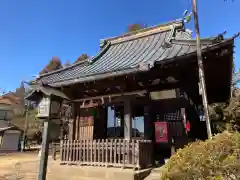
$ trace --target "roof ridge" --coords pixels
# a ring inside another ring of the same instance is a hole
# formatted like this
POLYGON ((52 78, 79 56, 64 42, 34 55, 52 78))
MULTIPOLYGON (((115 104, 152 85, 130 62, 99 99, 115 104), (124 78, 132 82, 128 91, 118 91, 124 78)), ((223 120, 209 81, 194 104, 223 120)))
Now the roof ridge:
POLYGON ((125 33, 119 36, 112 37, 103 39, 101 40, 100 41, 101 45, 103 42, 110 41, 112 45, 113 44, 124 42, 130 40, 137 39, 146 36, 154 34, 161 32, 166 31, 171 29, 171 25, 174 25, 178 27, 184 27, 184 24, 182 19, 178 19, 178 20, 171 21, 169 22, 156 25, 144 28, 136 31, 125 33))
MULTIPOLYGON (((225 40, 223 35, 226 33, 224 32, 225 33, 221 33, 215 36, 211 36, 203 38, 200 38, 201 41, 199 42, 203 45, 206 45, 215 44, 220 42, 224 40, 225 40)), ((172 39, 171 38, 171 43, 176 44, 183 44, 192 45, 196 45, 196 38, 188 39, 180 38, 176 38, 176 37, 172 39)))

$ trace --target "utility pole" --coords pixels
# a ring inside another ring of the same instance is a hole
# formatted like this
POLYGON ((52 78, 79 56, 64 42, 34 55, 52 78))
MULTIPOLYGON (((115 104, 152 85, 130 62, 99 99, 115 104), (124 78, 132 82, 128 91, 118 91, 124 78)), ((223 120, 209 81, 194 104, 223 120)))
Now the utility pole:
POLYGON ((26 144, 25 143, 27 139, 26 138, 28 127, 28 109, 29 107, 27 103, 25 106, 25 122, 24 129, 23 138, 21 146, 21 151, 23 152, 25 148, 26 144))
POLYGON ((199 71, 199 75, 200 87, 202 91, 202 98, 204 109, 204 113, 206 124, 208 136, 208 138, 212 138, 211 126, 209 116, 208 105, 206 89, 204 72, 202 56, 200 40, 200 35, 198 19, 197 6, 197 0, 192 0, 192 7, 193 11, 195 28, 196 36, 197 55, 198 67, 199 71))
MULTIPOLYGON (((23 152, 25 148, 26 144, 25 144, 27 141, 27 137, 26 139, 28 128, 28 122, 29 108, 29 104, 28 100, 26 104, 24 99, 25 111, 25 122, 23 135, 23 139, 21 145, 21 151, 23 152)), ((22 79, 21 84, 25 84, 29 85, 29 82, 27 82, 23 80, 22 79)), ((25 91, 24 95, 26 93, 26 89, 25 91)))
MULTIPOLYGON (((25 144, 27 140, 26 135, 27 137, 28 123, 28 115, 29 109, 29 105, 28 101, 27 104, 24 98, 24 102, 25 118, 25 122, 23 136, 21 146, 21 152, 23 152, 25 148, 26 144, 25 144)), ((22 80, 21 83, 21 85, 25 86, 22 84, 26 83, 26 82, 22 80)), ((27 91, 24 91, 24 97, 26 92, 27 91)))

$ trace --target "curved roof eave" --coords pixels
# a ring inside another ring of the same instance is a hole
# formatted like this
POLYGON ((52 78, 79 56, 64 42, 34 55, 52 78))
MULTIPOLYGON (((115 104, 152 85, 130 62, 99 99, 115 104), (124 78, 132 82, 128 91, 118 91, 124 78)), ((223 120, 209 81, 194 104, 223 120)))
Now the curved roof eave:
MULTIPOLYGON (((207 50, 211 50, 210 51, 226 45, 226 44, 233 45, 234 43, 234 36, 233 38, 229 38, 224 40, 221 42, 214 44, 209 44, 203 48, 202 47, 202 51, 203 53, 207 51, 207 50)), ((184 55, 178 57, 178 60, 183 59, 190 58, 188 57, 196 56, 197 51, 196 50, 188 54, 184 54, 184 55)), ((168 58, 170 59, 166 59, 161 61, 155 62, 158 64, 168 63, 173 61, 177 59, 175 58, 168 58)))
MULTIPOLYGON (((165 59, 161 61, 155 61, 152 65, 150 64, 145 64, 145 68, 141 68, 140 66, 132 67, 128 69, 124 69, 116 71, 111 72, 107 72, 99 74, 96 74, 84 77, 75 78, 61 81, 53 83, 48 84, 55 87, 57 87, 65 86, 78 83, 82 83, 92 81, 99 80, 103 79, 107 77, 112 77, 130 74, 147 71, 151 69, 150 68, 154 67, 154 64, 160 64, 170 63, 171 62, 176 60, 176 58, 174 56, 173 58, 165 59)), ((205 47, 201 50, 204 52, 207 50, 213 50, 222 46, 224 46, 227 44, 233 44, 233 42, 234 38, 230 38, 216 44, 212 44, 205 47)), ((177 59, 185 59, 189 57, 196 56, 196 51, 195 51, 188 54, 180 55, 182 56, 177 57, 177 59)))
MULTIPOLYGON (((106 42, 100 52, 95 55, 95 56, 91 58, 66 67, 50 72, 46 73, 43 74, 38 76, 37 80, 42 78, 42 77, 61 72, 65 71, 77 66, 81 66, 83 64, 87 62, 92 63, 96 61, 101 55, 103 55, 113 42, 114 44, 116 39, 121 39, 132 36, 134 35, 134 36, 148 31, 152 31, 152 30, 165 27, 170 27, 168 26, 174 25, 177 27, 184 27, 184 24, 182 19, 179 19, 172 21, 158 25, 153 26, 141 29, 136 31, 123 34, 124 35, 108 38, 101 40, 102 41, 106 42)), ((166 29, 165 29, 161 31, 166 31, 166 29)), ((156 33, 157 33, 160 31, 158 30, 156 33)), ((167 30, 169 30, 168 28, 167 30)))
POLYGON ((102 50, 98 52, 95 56, 77 63, 71 65, 67 67, 62 68, 51 72, 45 73, 41 75, 38 76, 37 80, 45 76, 46 76, 60 72, 62 72, 68 70, 72 68, 83 64, 87 62, 90 63, 94 63, 92 62, 96 61, 97 58, 101 57, 101 55, 105 53, 108 48, 109 48, 111 43, 109 42, 107 42, 107 43, 102 50))
MULTIPOLYGON (((97 55, 88 61, 90 64, 82 67, 81 62, 60 70, 45 74, 39 77, 36 81, 36 83, 41 83, 57 87, 78 83, 103 79, 109 76, 119 76, 124 74, 135 73, 143 70, 139 65, 141 63, 150 67, 155 64, 169 62, 173 60, 184 58, 188 56, 194 56, 196 53, 196 41, 192 39, 191 32, 186 31, 184 28, 177 25, 172 24, 167 27, 161 28, 163 26, 157 26, 157 29, 152 29, 146 32, 135 35, 125 38, 120 36, 120 38, 113 38, 113 40, 106 41, 101 50, 97 55)), ((208 48, 219 47, 219 44, 223 44, 227 41, 234 39, 235 37, 225 40, 217 37, 205 38, 201 41, 203 51, 208 48)))
POLYGON ((150 69, 146 68, 146 69, 144 68, 142 69, 138 67, 132 67, 132 68, 110 72, 104 73, 99 74, 85 77, 81 77, 68 80, 65 80, 61 82, 57 81, 59 82, 50 83, 49 85, 55 87, 59 87, 66 86, 79 83, 83 83, 86 82, 99 80, 104 79, 108 77, 114 77, 123 75, 134 74, 134 73, 147 71, 150 69))

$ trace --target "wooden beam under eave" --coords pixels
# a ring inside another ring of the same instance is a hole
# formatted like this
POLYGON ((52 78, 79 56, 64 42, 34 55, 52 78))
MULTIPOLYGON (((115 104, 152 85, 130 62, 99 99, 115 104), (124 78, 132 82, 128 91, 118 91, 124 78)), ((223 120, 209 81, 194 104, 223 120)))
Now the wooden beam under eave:
POLYGON ((91 108, 100 106, 103 104, 98 102, 93 102, 91 99, 90 102, 84 102, 84 100, 80 106, 81 109, 87 108, 91 108))
POLYGON ((147 93, 147 90, 143 90, 139 91, 127 92, 118 93, 114 94, 104 95, 101 96, 101 95, 93 97, 90 97, 82 98, 74 100, 74 102, 90 101, 91 100, 100 100, 104 98, 104 99, 106 98, 110 98, 122 96, 134 95, 138 95, 139 93, 139 95, 147 93))

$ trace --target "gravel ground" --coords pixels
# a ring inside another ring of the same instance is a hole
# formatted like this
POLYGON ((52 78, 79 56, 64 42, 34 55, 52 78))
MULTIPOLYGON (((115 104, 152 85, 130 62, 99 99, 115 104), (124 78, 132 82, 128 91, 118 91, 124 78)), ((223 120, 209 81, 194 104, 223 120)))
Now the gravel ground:
MULTIPOLYGON (((38 153, 15 153, 11 154, 0 154, 0 180, 37 180, 38 178, 39 165, 40 161, 40 157, 38 157, 38 153)), ((113 170, 118 173, 118 177, 124 175, 134 172, 131 170, 122 170, 121 168, 114 169, 110 168, 104 168, 90 167, 92 166, 86 167, 86 166, 81 168, 80 166, 60 165, 60 161, 53 161, 51 157, 49 156, 47 175, 47 180, 87 180, 80 175, 84 174, 91 174, 91 180, 97 180, 102 176, 104 172, 112 172, 113 170), (126 172, 122 174, 123 171, 126 172)), ((123 177, 122 179, 127 179, 123 177)))
MULTIPOLYGON (((38 153, 13 153, 11 154, 0 154, 0 180, 36 180, 38 179, 38 175, 40 160, 38 156, 38 153)), ((48 166, 47 179, 50 180, 81 180, 83 179, 79 177, 79 166, 66 166, 60 165, 60 161, 53 161, 49 155, 48 166)))
MULTIPOLYGON (((37 153, 11 153, 7 154, 1 153, 0 156, 0 180, 4 179, 5 180, 11 180, 20 179, 18 178, 13 178, 23 173, 23 169, 29 168, 28 164, 31 162, 33 162, 36 164, 38 164, 39 160, 39 156, 38 158, 37 153)), ((31 169, 30 167, 29 171, 31 169)))

